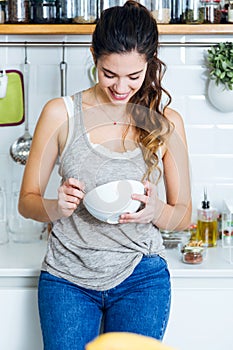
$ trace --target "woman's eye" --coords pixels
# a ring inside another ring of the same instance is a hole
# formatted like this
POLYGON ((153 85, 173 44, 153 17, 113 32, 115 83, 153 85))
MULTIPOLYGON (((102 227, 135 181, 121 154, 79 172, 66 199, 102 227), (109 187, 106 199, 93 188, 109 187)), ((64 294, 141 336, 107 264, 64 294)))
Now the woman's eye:
POLYGON ((112 79, 116 76, 112 75, 109 75, 105 73, 104 74, 104 76, 107 78, 112 79))
POLYGON ((135 77, 130 77, 130 80, 135 80, 139 79, 139 76, 135 77))

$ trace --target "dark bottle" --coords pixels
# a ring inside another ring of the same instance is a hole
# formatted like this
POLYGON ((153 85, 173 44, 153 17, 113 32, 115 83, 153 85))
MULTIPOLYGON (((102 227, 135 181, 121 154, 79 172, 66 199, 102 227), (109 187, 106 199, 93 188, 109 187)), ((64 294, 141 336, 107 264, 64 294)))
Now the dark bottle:
POLYGON ((6 1, 4 0, 0 0, 0 23, 5 23, 6 19, 6 1))
POLYGON ((179 24, 183 22, 182 18, 183 10, 183 1, 181 0, 171 0, 171 18, 170 23, 173 24, 179 24))
POLYGON ((52 0, 42 1, 44 0, 31 0, 31 21, 34 23, 55 23, 56 21, 57 12, 56 1, 52 0))

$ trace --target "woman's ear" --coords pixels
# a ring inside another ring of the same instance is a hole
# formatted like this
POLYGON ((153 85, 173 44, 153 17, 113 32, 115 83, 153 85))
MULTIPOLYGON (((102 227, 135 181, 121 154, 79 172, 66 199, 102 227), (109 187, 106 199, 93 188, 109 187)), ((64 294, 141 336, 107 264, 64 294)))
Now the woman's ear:
POLYGON ((91 45, 90 49, 93 59, 95 66, 97 63, 97 61, 95 56, 93 47, 91 45))

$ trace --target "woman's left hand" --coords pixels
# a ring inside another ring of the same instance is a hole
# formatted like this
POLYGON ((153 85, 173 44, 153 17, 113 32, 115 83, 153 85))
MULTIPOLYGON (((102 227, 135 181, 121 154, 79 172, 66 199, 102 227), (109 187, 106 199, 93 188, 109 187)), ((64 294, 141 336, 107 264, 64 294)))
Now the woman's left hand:
POLYGON ((130 223, 134 222, 139 223, 149 223, 154 221, 156 215, 157 218, 157 204, 159 200, 158 201, 156 186, 148 181, 144 182, 145 194, 141 195, 142 194, 133 194, 131 199, 138 200, 144 204, 144 208, 135 213, 125 213, 120 216, 119 223, 130 223))

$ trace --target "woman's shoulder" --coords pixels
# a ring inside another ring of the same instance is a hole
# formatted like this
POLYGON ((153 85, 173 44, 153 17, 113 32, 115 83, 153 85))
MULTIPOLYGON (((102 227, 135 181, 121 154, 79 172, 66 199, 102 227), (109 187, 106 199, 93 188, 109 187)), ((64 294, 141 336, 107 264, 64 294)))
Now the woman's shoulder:
POLYGON ((181 115, 178 112, 171 108, 167 108, 165 112, 165 115, 168 120, 173 124, 175 128, 179 127, 183 127, 184 125, 183 119, 181 115))
POLYGON ((167 108, 166 111, 165 115, 168 120, 172 123, 173 127, 174 128, 172 133, 171 136, 173 135, 174 136, 170 138, 171 140, 177 139, 177 138, 183 141, 183 143, 187 144, 186 137, 185 127, 183 119, 181 115, 176 111, 171 108, 167 108))
POLYGON ((36 126, 36 133, 44 134, 48 135, 50 134, 54 135, 55 134, 53 133, 58 134, 61 127, 65 125, 67 120, 67 112, 65 104, 63 100, 63 98, 55 98, 46 102, 42 110, 36 126))
POLYGON ((47 119, 45 118, 49 118, 52 121, 54 121, 54 119, 57 121, 66 117, 66 109, 64 101, 62 97, 58 98, 54 98, 46 102, 42 110, 41 117, 47 119))

